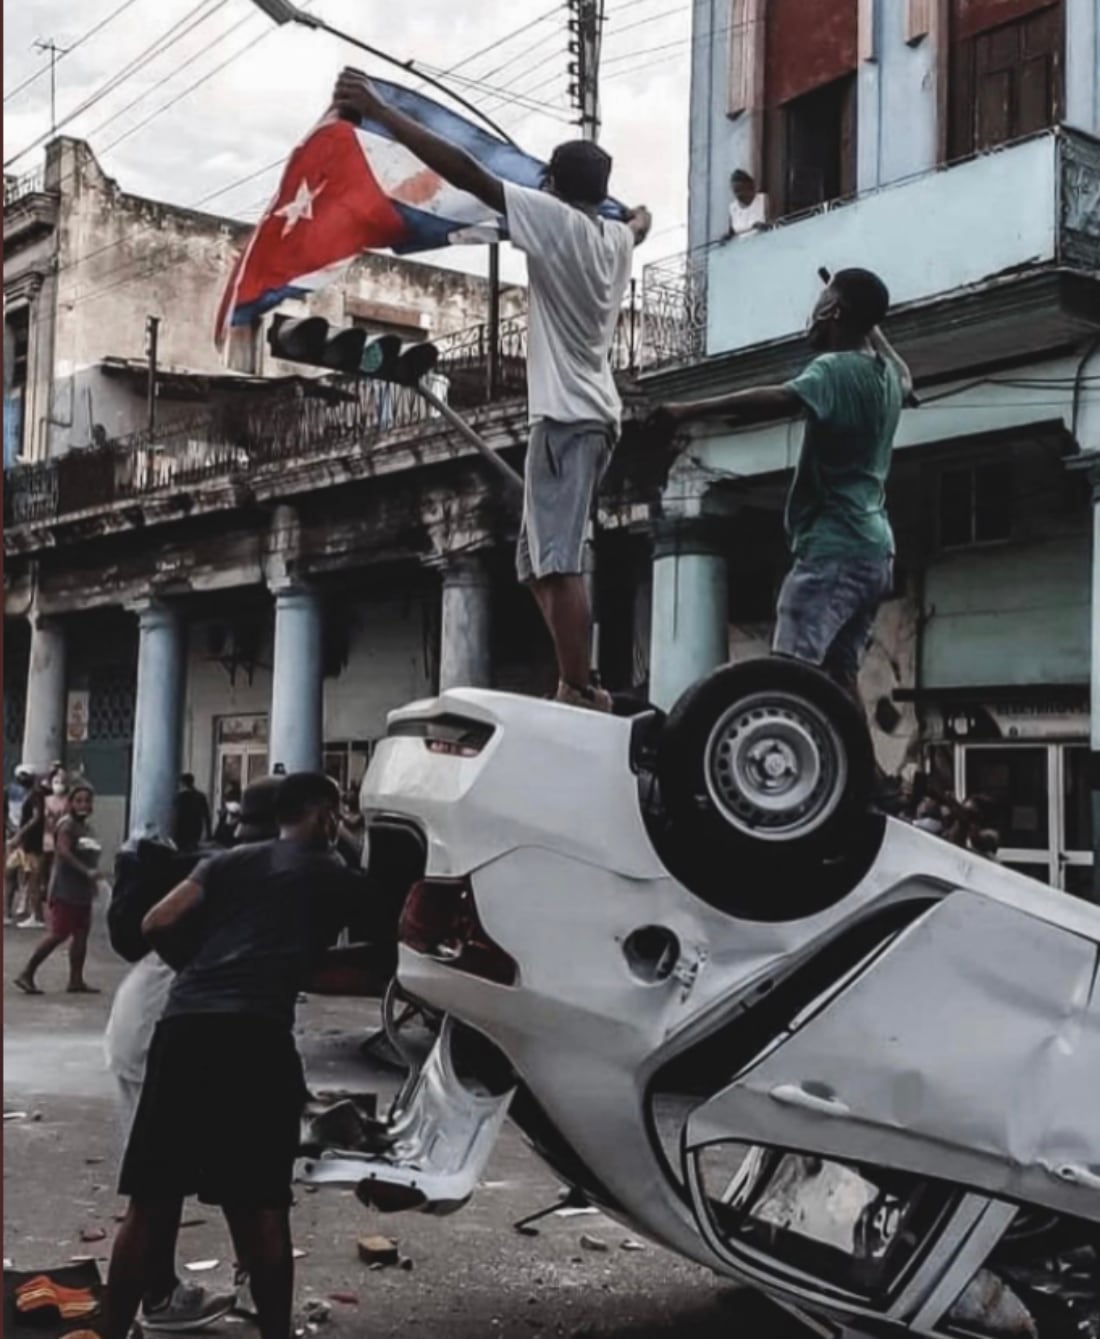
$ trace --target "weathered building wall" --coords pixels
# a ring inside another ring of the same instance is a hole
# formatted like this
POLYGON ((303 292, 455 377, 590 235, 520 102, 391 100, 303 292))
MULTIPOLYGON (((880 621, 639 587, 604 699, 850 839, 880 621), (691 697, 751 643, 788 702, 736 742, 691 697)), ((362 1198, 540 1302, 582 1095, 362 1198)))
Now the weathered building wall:
MULTIPOLYGON (((145 398, 133 388, 103 376, 96 367, 104 357, 145 358, 147 317, 159 317, 158 362, 162 369, 206 373, 226 372, 227 357, 233 369, 277 376, 303 370, 271 359, 261 329, 238 333, 226 358, 213 346, 214 320, 224 282, 251 233, 249 224, 128 195, 102 171, 88 145, 64 138, 51 145, 47 186, 61 191, 57 244, 57 300, 36 313, 43 331, 52 326, 53 346, 48 357, 40 359, 42 376, 54 375, 47 425, 42 439, 51 454, 89 445, 97 423, 113 438, 142 428, 146 422, 145 398)), ((339 325, 356 320, 433 338, 486 320, 489 290, 484 279, 374 253, 357 260, 345 279, 305 302, 284 304, 287 313, 320 315, 339 325)), ((506 292, 502 309, 506 317, 521 305, 522 289, 506 292)))
MULTIPOLYGON (((250 674, 245 667, 238 668, 232 679, 227 668, 216 659, 213 649, 219 633, 232 620, 224 614, 218 618, 197 620, 188 627, 188 653, 182 748, 182 768, 195 774, 198 786, 213 800, 215 796, 216 725, 218 718, 234 716, 267 716, 270 710, 272 683, 272 627, 267 624, 259 649, 259 663, 250 674)), ((250 604, 246 613, 250 618, 255 612, 250 604)))
MULTIPOLYGON (((360 597, 342 601, 335 594, 325 604, 328 624, 338 623, 345 636, 346 661, 338 675, 326 678, 324 690, 324 737, 326 744, 377 739, 384 736, 388 711, 434 692, 436 671, 437 595, 432 585, 407 581, 391 595, 370 599, 360 597)), ((240 666, 233 678, 219 657, 229 646, 225 630, 236 621, 229 605, 219 618, 202 618, 190 624, 182 757, 184 769, 194 772, 199 786, 213 799, 217 791, 218 720, 230 717, 268 717, 271 705, 273 625, 270 612, 259 613, 257 600, 241 606, 239 618, 263 624, 262 636, 257 640, 258 662, 251 672, 240 666)))
POLYGON ((342 621, 348 634, 348 660, 340 675, 325 681, 324 725, 325 741, 376 740, 385 735, 387 714, 398 707, 435 692, 437 670, 438 590, 411 586, 388 597, 353 603, 342 609, 336 601, 329 601, 328 617, 342 621))

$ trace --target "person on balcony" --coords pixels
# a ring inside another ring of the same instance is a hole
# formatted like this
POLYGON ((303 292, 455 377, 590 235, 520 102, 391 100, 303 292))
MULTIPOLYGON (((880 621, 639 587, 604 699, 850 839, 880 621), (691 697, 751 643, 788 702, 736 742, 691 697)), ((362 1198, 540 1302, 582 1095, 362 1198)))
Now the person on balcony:
POLYGON ((755 179, 746 170, 738 169, 731 175, 731 201, 729 209, 729 227, 725 240, 730 240, 764 230, 768 223, 768 203, 766 195, 759 192, 755 179))
POLYGON ((526 470, 524 513, 517 556, 518 578, 529 585, 555 644, 559 678, 557 701, 607 713, 613 705, 609 694, 592 683, 590 673, 590 611, 582 573, 585 533, 597 491, 619 433, 622 406, 608 356, 630 277, 634 249, 649 233, 652 218, 644 207, 631 211, 625 223, 599 217, 599 207, 606 201, 612 160, 598 145, 577 141, 559 145, 552 155, 543 189, 537 190, 502 181, 461 148, 407 117, 382 100, 364 74, 345 69, 335 88, 335 105, 378 123, 442 178, 506 217, 511 242, 528 257, 529 317, 527 369, 530 433, 526 470))
POLYGON ((787 504, 786 529, 794 561, 779 596, 773 652, 821 667, 858 702, 858 673, 880 605, 892 589, 895 542, 886 507, 886 487, 900 414, 913 389, 910 371, 879 329, 891 301, 880 277, 864 269, 847 269, 833 276, 813 309, 808 338, 818 355, 798 377, 784 385, 745 390, 707 400, 666 405, 659 413, 666 421, 679 422, 710 415, 734 420, 801 414, 806 418, 802 450, 787 504))

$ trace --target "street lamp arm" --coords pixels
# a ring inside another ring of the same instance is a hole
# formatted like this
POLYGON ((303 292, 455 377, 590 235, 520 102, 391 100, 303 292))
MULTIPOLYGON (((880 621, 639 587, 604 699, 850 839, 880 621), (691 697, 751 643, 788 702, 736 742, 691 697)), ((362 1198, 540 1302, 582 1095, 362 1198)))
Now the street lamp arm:
POLYGON ((495 122, 474 104, 448 86, 439 79, 423 70, 414 60, 402 60, 351 35, 306 12, 288 0, 253 0, 254 4, 279 25, 293 22, 332 35, 385 62, 416 76, 460 105, 490 128, 494 134, 509 144, 515 145, 515 141, 495 122))

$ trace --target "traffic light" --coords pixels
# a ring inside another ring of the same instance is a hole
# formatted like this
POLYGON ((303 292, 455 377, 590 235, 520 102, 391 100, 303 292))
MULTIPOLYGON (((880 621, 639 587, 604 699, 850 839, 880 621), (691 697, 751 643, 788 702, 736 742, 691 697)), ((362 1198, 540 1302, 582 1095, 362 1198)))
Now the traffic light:
POLYGON ((371 339, 366 330, 354 327, 334 328, 322 317, 295 319, 276 314, 267 337, 273 355, 281 360, 301 363, 414 388, 436 365, 439 355, 436 345, 425 342, 404 347, 398 335, 385 335, 371 339))

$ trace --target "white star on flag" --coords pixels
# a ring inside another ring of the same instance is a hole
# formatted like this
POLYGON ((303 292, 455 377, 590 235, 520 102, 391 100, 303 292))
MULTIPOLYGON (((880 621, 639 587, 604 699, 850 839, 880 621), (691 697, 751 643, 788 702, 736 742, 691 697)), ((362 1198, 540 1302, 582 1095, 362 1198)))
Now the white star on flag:
POLYGON ((310 220, 314 218, 313 203, 325 188, 326 182, 322 181, 315 190, 311 191, 307 179, 302 179, 295 196, 288 204, 275 211, 275 215, 285 219, 282 235, 284 239, 302 219, 310 220))

